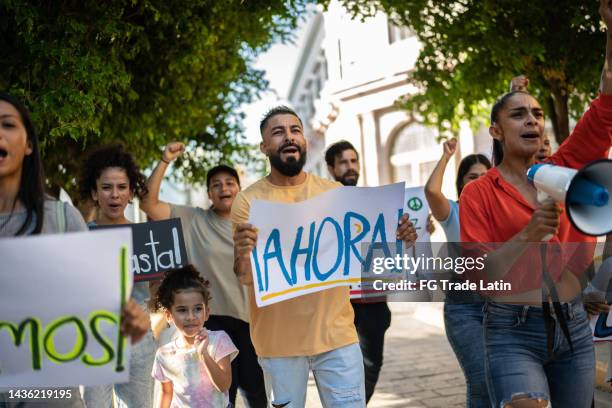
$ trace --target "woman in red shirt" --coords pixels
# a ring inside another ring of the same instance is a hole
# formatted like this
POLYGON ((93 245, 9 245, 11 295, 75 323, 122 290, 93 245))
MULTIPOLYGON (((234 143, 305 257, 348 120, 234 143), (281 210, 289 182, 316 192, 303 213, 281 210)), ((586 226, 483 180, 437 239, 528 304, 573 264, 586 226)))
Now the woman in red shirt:
MULTIPOLYGON (((546 407, 550 402, 553 407, 586 408, 591 406, 594 383, 594 351, 587 316, 579 299, 581 285, 576 275, 582 272, 593 253, 585 249, 594 239, 583 235, 574 229, 562 208, 554 203, 537 203, 535 188, 527 181, 526 172, 534 162, 534 154, 538 151, 544 132, 544 113, 536 99, 524 92, 512 92, 503 96, 492 108, 490 132, 493 138, 496 164, 486 175, 466 186, 462 194, 460 207, 461 239, 464 243, 483 243, 477 247, 487 252, 486 277, 491 281, 503 280, 512 284, 512 290, 490 292, 485 312, 484 328, 487 378, 490 397, 495 407, 546 407), (545 248, 540 244, 549 233, 554 235, 545 248), (569 242, 581 244, 559 244, 569 242)), ((578 169, 591 161, 606 157, 611 144, 612 116, 612 38, 608 33, 607 50, 599 96, 585 113, 570 136, 549 160, 553 164, 578 169)), ((612 6, 601 0, 600 13, 609 31, 612 26, 612 6)))

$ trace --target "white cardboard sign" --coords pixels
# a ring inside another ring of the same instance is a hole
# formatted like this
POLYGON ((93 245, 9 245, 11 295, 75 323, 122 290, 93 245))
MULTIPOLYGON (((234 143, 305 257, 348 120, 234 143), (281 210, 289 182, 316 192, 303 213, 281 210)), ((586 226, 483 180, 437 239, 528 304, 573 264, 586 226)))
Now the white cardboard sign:
POLYGON ((119 332, 121 307, 129 297, 131 282, 129 265, 132 249, 132 235, 129 227, 88 232, 0 239, 0 387, 53 387, 120 383, 129 381, 129 342, 119 332))
POLYGON ((361 279, 362 268, 368 259, 367 252, 361 256, 366 244, 374 243, 384 246, 390 243, 401 248, 402 243, 396 240, 396 233, 399 217, 403 214, 404 182, 380 187, 343 187, 332 190, 305 201, 293 204, 287 204, 256 200, 252 202, 249 222, 259 229, 257 245, 251 255, 253 279, 257 305, 261 307, 295 297, 343 285, 358 284, 361 279))

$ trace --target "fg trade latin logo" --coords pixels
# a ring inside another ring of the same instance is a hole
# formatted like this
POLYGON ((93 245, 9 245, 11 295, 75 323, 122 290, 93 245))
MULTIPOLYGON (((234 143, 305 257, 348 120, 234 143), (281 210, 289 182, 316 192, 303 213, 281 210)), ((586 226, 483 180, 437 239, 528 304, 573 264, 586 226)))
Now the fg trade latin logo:
POLYGON ((407 207, 414 211, 418 211, 423 207, 423 203, 421 199, 417 197, 411 197, 407 202, 407 207))

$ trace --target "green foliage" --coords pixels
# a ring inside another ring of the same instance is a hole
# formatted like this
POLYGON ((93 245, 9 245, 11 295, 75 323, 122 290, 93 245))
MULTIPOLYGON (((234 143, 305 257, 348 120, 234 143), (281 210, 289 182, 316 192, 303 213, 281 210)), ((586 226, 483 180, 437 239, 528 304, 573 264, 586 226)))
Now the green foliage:
POLYGON ((243 141, 240 106, 253 100, 268 86, 263 73, 251 67, 255 56, 269 47, 274 40, 288 40, 305 6, 303 0, 273 1, 192 0, 173 1, 147 0, 119 0, 110 2, 62 0, 44 2, 32 0, 0 0, 0 88, 22 98, 29 107, 41 139, 46 173, 50 183, 74 191, 80 160, 85 150, 106 143, 118 141, 123 142, 144 168, 160 158, 162 146, 172 140, 182 140, 194 148, 177 163, 186 181, 202 181, 209 164, 240 158, 248 160, 250 151, 243 141))
POLYGON ((562 0, 552 3, 546 0, 519 1, 515 0, 465 0, 452 2, 428 0, 340 0, 355 17, 369 16, 382 9, 398 24, 408 26, 416 33, 423 47, 413 75, 414 83, 421 91, 419 95, 403 102, 404 108, 421 112, 426 123, 436 125, 448 133, 456 133, 461 118, 484 120, 488 124, 486 117, 494 100, 508 90, 510 78, 524 73, 531 80, 529 91, 536 96, 551 118, 558 142, 567 136, 568 113, 576 119, 584 112, 587 103, 596 96, 605 50, 605 31, 600 21, 597 1, 562 0))

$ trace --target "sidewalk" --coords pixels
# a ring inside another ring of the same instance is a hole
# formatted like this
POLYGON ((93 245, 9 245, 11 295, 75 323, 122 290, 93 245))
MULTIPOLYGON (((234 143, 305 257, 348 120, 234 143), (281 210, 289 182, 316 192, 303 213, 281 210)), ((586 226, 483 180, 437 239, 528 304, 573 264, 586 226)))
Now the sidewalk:
POLYGON ((411 303, 393 303, 389 303, 392 313, 392 324, 386 336, 384 364, 376 391, 368 406, 374 408, 384 407, 427 408, 457 408, 465 406, 465 387, 463 375, 445 336, 443 325, 441 304, 411 303))
MULTIPOLYGON (((442 304, 430 303, 396 303, 389 303, 392 313, 392 324, 386 335, 384 364, 375 393, 367 408, 465 408, 465 385, 462 372, 449 345, 444 332, 442 316, 442 304)), ((314 380, 311 375, 307 396, 306 408, 321 408, 314 380)), ((595 408, 612 408, 612 394, 597 390, 595 397, 595 408)), ((244 407, 239 401, 237 407, 244 407)))

